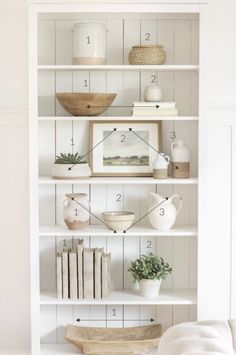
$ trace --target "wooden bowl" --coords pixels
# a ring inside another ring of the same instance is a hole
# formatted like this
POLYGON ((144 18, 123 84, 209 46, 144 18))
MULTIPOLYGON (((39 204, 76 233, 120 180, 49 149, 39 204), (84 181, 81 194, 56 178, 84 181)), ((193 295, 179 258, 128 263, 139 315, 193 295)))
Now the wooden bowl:
POLYGON ((65 110, 69 113, 74 116, 97 116, 101 114, 111 105, 115 98, 117 94, 113 93, 56 93, 56 97, 65 110))
POLYGON ((82 327, 71 325, 67 325, 65 338, 79 349, 81 353, 93 355, 94 354, 139 354, 153 349, 159 345, 159 341, 162 334, 162 328, 160 324, 146 326, 127 328, 110 328, 88 327, 82 327))

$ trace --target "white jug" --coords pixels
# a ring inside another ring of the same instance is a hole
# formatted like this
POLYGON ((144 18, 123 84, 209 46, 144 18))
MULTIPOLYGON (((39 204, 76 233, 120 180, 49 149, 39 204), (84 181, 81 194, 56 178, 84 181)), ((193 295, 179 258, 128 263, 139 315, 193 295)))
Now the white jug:
POLYGON ((171 146, 171 158, 172 162, 189 162, 190 160, 190 144, 188 143, 186 143, 182 140, 177 140, 177 141, 172 143, 171 146))
POLYGON ((166 178, 167 178, 168 174, 168 166, 171 158, 163 153, 159 153, 154 160, 152 164, 153 170, 153 177, 157 179, 166 178))
POLYGON ((189 177, 190 167, 190 145, 182 140, 178 140, 177 142, 173 142, 171 145, 171 149, 172 167, 172 174, 173 178, 187 178, 189 177))
POLYGON ((164 198, 159 195, 155 193, 150 193, 151 198, 152 196, 152 201, 149 207, 149 211, 150 213, 148 214, 149 220, 153 228, 159 230, 169 230, 174 224, 176 220, 176 218, 179 212, 182 207, 182 198, 178 195, 176 194, 169 198, 164 198), (179 205, 177 209, 173 203, 173 201, 175 198, 179 200, 179 205))

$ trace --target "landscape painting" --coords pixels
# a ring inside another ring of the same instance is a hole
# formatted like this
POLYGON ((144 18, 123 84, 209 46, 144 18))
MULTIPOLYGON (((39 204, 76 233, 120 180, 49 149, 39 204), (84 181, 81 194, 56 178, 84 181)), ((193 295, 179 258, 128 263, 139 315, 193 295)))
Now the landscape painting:
POLYGON ((143 141, 149 142, 149 132, 144 130, 138 132, 138 136, 133 133, 134 132, 121 131, 115 132, 109 136, 112 131, 103 131, 103 136, 104 140, 103 145, 103 166, 141 166, 149 166, 149 146, 143 141))

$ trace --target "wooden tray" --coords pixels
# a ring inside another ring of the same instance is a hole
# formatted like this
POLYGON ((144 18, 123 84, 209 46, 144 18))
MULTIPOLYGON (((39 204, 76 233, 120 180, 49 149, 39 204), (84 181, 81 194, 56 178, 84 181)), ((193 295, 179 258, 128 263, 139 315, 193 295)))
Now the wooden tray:
POLYGON ((65 338, 79 349, 83 354, 114 354, 112 355, 124 354, 128 355, 135 354, 139 354, 143 352, 149 351, 158 346, 162 332, 162 328, 160 324, 155 325, 127 328, 110 328, 88 327, 82 327, 71 325, 67 325, 65 338))

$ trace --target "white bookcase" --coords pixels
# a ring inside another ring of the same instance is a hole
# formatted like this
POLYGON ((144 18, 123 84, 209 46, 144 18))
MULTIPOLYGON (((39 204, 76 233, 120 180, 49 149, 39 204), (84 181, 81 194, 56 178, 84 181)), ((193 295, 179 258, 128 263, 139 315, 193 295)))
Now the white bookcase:
POLYGON ((200 306, 197 289, 198 267, 204 232, 200 211, 204 211, 204 155, 205 133, 204 111, 205 87, 204 51, 206 47, 204 37, 206 6, 204 1, 173 1, 165 5, 165 1, 151 0, 147 3, 142 0, 132 1, 75 1, 31 0, 29 6, 29 123, 30 145, 30 195, 32 320, 32 355, 71 354, 77 351, 64 340, 64 326, 69 323, 76 323, 76 319, 81 318, 81 326, 124 327, 148 324, 151 317, 165 329, 179 322, 198 319, 200 306), (118 97, 100 120, 129 120, 130 109, 126 107, 134 101, 143 100, 144 87, 153 79, 162 87, 165 101, 176 101, 180 116, 157 118, 162 120, 162 151, 170 155, 171 131, 175 131, 177 137, 191 143, 191 178, 184 179, 155 180, 151 178, 116 178, 110 177, 92 178, 81 181, 51 179, 50 171, 56 155, 62 152, 71 152, 72 139, 77 150, 84 155, 88 149, 88 128, 91 117, 70 117, 55 99, 55 92, 116 92, 118 97), (113 290, 110 298, 99 300, 57 300, 56 295, 56 252, 62 250, 64 244, 71 246, 76 238, 83 238, 86 246, 103 247, 112 253, 112 278, 113 290), (143 220, 126 234, 119 233, 115 235, 92 217, 88 229, 70 232, 63 223, 63 200, 66 192, 88 192, 92 212, 99 215, 103 210, 130 210, 135 212, 137 219, 147 212, 149 191, 168 196, 177 193, 183 197, 183 206, 173 230, 162 232, 151 229, 147 219, 143 220), (173 266, 173 275, 163 282, 160 297, 156 299, 144 299, 132 291, 132 281, 127 271, 130 260, 149 251, 157 252, 173 266), (107 24, 107 65, 72 65, 72 25, 82 19, 88 21, 96 20, 107 24), (145 33, 150 33, 150 44, 164 44, 167 54, 166 64, 161 66, 128 65, 128 53, 132 45, 145 43, 145 33))

